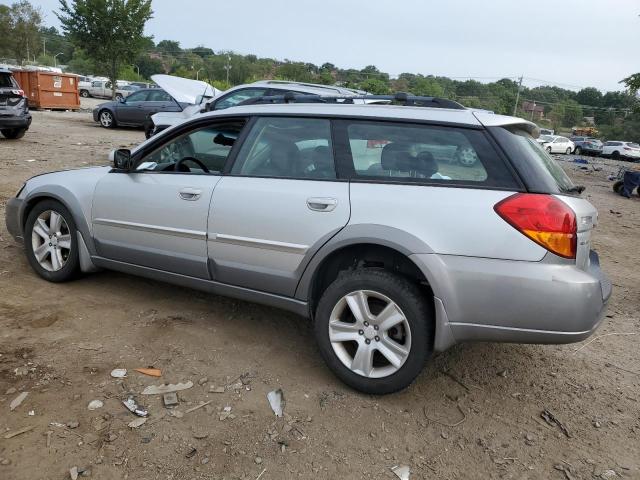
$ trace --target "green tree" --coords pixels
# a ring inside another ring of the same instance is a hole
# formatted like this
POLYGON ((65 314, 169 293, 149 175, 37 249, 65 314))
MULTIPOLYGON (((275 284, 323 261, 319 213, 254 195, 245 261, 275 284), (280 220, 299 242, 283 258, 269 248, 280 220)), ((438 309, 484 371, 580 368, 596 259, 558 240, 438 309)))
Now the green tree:
POLYGON ((580 105, 598 107, 600 106, 602 101, 603 97, 602 93, 597 89, 592 87, 588 87, 579 91, 576 95, 575 99, 580 105))
POLYGON ((632 94, 637 94, 640 89, 640 72, 635 74, 631 75, 620 81, 620 83, 623 83, 632 94))
POLYGON ((60 12, 56 14, 62 25, 63 29, 75 44, 82 47, 99 68, 107 74, 113 85, 112 96, 115 100, 116 81, 119 72, 123 65, 131 64, 137 54, 145 44, 146 38, 143 34, 144 24, 152 17, 151 0, 71 0, 71 4, 66 0, 60 0, 60 12))
POLYGON ((27 0, 23 0, 13 4, 9 7, 0 4, 0 50, 3 56, 10 56, 20 63, 26 60, 33 59, 40 51, 41 44, 40 35, 40 29, 42 25, 42 15, 40 9, 33 7, 27 0))

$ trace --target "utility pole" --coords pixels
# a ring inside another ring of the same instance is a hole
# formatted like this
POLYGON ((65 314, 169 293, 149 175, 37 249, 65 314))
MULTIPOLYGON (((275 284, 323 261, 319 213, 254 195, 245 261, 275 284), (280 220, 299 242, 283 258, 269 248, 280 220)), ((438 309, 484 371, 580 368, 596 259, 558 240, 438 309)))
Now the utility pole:
POLYGON ((231 56, 227 56, 227 63, 224 68, 225 68, 226 72, 226 80, 227 86, 229 83, 229 78, 230 70, 232 67, 230 64, 231 60, 231 56))
POLYGON ((519 79, 517 94, 513 112, 513 116, 516 116, 517 112, 518 105, 519 101, 519 97, 522 86, 523 78, 523 76, 522 75, 519 79))
POLYGON ((43 38, 43 56, 46 56, 46 38, 43 38))

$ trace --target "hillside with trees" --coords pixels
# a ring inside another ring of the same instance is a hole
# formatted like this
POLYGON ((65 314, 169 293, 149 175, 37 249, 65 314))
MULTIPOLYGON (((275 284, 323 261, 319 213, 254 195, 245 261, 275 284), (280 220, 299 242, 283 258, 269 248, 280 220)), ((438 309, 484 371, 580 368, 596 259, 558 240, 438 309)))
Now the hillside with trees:
MULTIPOLYGON (((417 95, 438 96, 453 99, 469 107, 481 108, 504 114, 515 114, 532 120, 542 126, 565 132, 573 127, 595 124, 602 137, 640 141, 640 106, 637 95, 640 84, 640 73, 623 80, 620 91, 602 92, 592 86, 574 90, 551 85, 542 85, 534 87, 519 86, 518 79, 504 78, 491 82, 409 73, 403 73, 394 78, 372 65, 361 69, 341 68, 331 63, 316 64, 286 59, 262 58, 252 54, 245 54, 203 46, 184 48, 177 41, 165 39, 156 42, 153 38, 143 37, 137 46, 135 54, 118 62, 117 76, 126 80, 148 80, 153 74, 162 73, 204 80, 223 90, 235 85, 263 79, 276 79, 325 84, 336 84, 382 95, 403 90, 417 95)), ((10 6, 0 5, 0 31, 3 38, 13 38, 11 42, 0 44, 0 62, 54 65, 53 55, 58 53, 58 63, 64 64, 67 71, 88 75, 109 75, 113 66, 95 61, 76 36, 63 34, 54 28, 42 25, 42 13, 23 0, 10 6)))

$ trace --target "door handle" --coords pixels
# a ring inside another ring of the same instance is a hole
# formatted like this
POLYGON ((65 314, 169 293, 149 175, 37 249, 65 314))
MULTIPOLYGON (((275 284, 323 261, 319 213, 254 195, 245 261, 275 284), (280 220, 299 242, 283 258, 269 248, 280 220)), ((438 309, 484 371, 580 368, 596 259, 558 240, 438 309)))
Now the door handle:
POLYGON ((333 211, 336 207, 338 202, 336 198, 318 197, 312 197, 307 199, 307 205, 310 210, 322 212, 329 212, 333 211))
POLYGON ((201 197, 202 191, 198 189, 190 188, 185 188, 179 191, 179 197, 183 200, 191 201, 195 201, 199 199, 201 197))

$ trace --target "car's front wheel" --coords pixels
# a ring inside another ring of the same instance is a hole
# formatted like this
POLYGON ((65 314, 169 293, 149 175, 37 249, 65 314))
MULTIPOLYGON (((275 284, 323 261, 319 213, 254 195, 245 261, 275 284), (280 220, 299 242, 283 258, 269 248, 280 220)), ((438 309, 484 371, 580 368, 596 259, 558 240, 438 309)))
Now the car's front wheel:
POLYGON ((566 155, 570 155, 572 153, 572 149, 569 147, 568 147, 565 152, 566 155))
POLYGON ((582 151, 580 147, 576 147, 574 153, 576 155, 581 155, 582 151))
POLYGON ((5 138, 10 139, 19 139, 23 137, 28 129, 29 128, 13 128, 9 129, 4 129, 0 130, 0 131, 5 138))
POLYGON ((550 154, 552 153, 552 148, 550 147, 546 147, 546 151, 550 154))
POLYGON ((79 261, 77 235, 77 228, 70 212, 60 203, 54 200, 46 200, 37 204, 29 214, 25 226, 25 247, 28 260, 33 269, 43 278, 52 282, 66 282, 76 276, 79 271, 79 261))
POLYGON ((370 269, 358 269, 340 275, 323 293, 316 311, 314 327, 316 339, 322 356, 333 373, 344 382, 357 390, 371 394, 388 394, 402 389, 410 385, 422 369, 432 350, 433 330, 433 314, 425 295, 416 284, 403 277, 384 270, 370 269))
POLYGON ((111 128, 115 126, 115 120, 112 113, 110 111, 106 110, 102 110, 99 114, 99 119, 101 126, 102 126, 106 128, 111 128))
POLYGON ((81 90, 80 92, 80 96, 84 98, 88 98, 90 96, 88 91, 86 90, 81 90))

